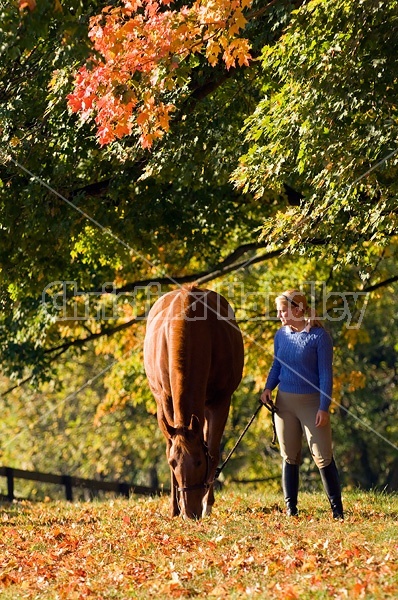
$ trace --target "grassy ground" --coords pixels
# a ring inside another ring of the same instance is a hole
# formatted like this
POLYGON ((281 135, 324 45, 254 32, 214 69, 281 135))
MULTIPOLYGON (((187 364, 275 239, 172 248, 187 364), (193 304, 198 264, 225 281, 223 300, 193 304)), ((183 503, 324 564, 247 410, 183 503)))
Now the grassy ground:
POLYGON ((168 518, 168 498, 120 499, 95 503, 17 503, 0 505, 0 598, 6 600, 30 599, 77 600, 88 598, 104 599, 227 598, 297 599, 398 598, 398 495, 350 492, 345 494, 346 521, 333 522, 325 497, 320 493, 301 493, 300 498, 300 518, 287 518, 282 511, 281 495, 228 489, 218 494, 212 516, 198 523, 168 518))

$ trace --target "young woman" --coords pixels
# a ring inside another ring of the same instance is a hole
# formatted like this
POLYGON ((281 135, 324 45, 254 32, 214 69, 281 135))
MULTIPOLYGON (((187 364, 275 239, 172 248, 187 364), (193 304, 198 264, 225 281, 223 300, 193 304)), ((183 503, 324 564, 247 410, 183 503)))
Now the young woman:
POLYGON ((320 471, 323 484, 331 505, 334 519, 344 519, 339 477, 332 450, 332 440, 329 410, 331 399, 333 380, 332 366, 333 348, 331 337, 309 309, 306 298, 302 293, 296 290, 288 290, 277 297, 276 304, 278 317, 283 325, 277 332, 274 339, 274 360, 260 400, 271 409, 273 404, 272 391, 277 387, 275 423, 283 463, 282 468, 282 485, 288 516, 298 515, 297 503, 299 480, 299 467, 301 460, 302 436, 304 431, 312 457, 320 471))

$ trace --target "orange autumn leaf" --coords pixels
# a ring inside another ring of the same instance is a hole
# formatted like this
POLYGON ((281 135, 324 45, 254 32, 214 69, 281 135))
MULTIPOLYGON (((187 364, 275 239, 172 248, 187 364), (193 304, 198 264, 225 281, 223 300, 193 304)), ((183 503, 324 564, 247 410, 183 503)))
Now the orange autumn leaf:
POLYGON ((190 55, 201 53, 213 67, 222 59, 227 68, 250 65, 250 47, 247 39, 239 37, 247 22, 242 11, 250 6, 252 0, 196 0, 191 6, 173 7, 174 0, 147 0, 133 1, 123 0, 123 6, 118 8, 104 8, 102 13, 91 19, 89 35, 98 57, 90 57, 91 68, 81 67, 76 76, 74 91, 67 97, 70 110, 79 114, 83 121, 94 117, 100 144, 104 145, 128 135, 134 130, 138 130, 141 146, 148 148, 169 129, 170 114, 176 106, 163 102, 164 94, 177 90, 181 84, 178 74, 179 68, 186 69, 186 60, 190 55))
POLYGON ((22 11, 25 9, 32 11, 36 8, 36 0, 19 0, 18 5, 19 10, 22 11))

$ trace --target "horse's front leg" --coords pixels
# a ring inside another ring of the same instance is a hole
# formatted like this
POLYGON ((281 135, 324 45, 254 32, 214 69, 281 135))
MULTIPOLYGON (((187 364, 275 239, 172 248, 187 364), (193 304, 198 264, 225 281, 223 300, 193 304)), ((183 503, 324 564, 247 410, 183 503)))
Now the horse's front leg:
MULTIPOLYGON (((170 481, 171 485, 170 492, 170 516, 173 517, 180 515, 180 509, 178 499, 178 484, 175 477, 173 470, 170 465, 170 481)), ((167 461, 169 461, 170 452, 171 446, 171 440, 167 438, 167 442, 166 453, 167 461)))
POLYGON ((214 480, 215 472, 219 462, 220 453, 219 450, 219 444, 216 450, 214 447, 211 453, 210 448, 209 449, 209 462, 210 460, 209 469, 209 475, 208 479, 209 487, 208 491, 205 494, 202 503, 202 517, 208 516, 211 514, 213 506, 215 502, 214 489, 214 480))
POLYGON ((218 399, 218 404, 206 408, 205 413, 205 419, 204 434, 205 440, 208 446, 209 456, 209 469, 208 476, 209 488, 203 499, 202 506, 202 516, 210 515, 215 501, 213 484, 216 470, 218 466, 220 457, 220 446, 222 437, 228 417, 231 398, 229 395, 221 399, 218 399))
POLYGON ((203 499, 202 504, 202 517, 210 516, 215 500, 213 486, 211 483, 209 489, 206 493, 203 499))
POLYGON ((178 496, 179 492, 178 491, 178 484, 175 477, 172 469, 170 467, 171 477, 171 491, 170 514, 171 517, 179 516, 181 511, 180 510, 179 500, 178 496))

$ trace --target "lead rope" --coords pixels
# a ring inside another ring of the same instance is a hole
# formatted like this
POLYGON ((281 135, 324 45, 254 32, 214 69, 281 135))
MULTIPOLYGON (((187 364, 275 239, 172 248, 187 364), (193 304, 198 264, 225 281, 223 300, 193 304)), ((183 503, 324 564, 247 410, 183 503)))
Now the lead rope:
POLYGON ((271 442, 271 444, 275 446, 277 443, 277 436, 275 422, 275 414, 277 410, 276 406, 272 403, 271 407, 266 406, 268 407, 267 408, 271 413, 272 424, 273 432, 273 436, 271 442))
POLYGON ((227 463, 239 444, 248 429, 263 406, 265 406, 271 412, 273 432, 273 437, 271 443, 272 445, 276 445, 276 436, 275 417, 275 413, 277 410, 274 404, 270 407, 263 404, 259 399, 259 405, 244 429, 237 441, 220 467, 217 468, 215 472, 214 480, 218 478, 221 472, 227 463))

